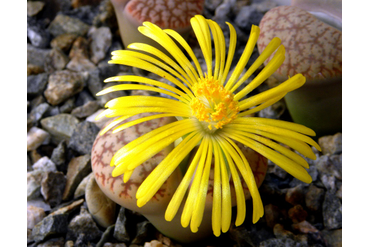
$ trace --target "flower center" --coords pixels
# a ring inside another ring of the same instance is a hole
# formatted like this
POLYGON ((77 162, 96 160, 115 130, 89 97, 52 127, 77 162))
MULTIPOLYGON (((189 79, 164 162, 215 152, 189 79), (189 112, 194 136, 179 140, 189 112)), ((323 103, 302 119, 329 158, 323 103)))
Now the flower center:
POLYGON ((222 86, 218 80, 214 80, 213 76, 209 77, 208 78, 207 74, 204 80, 199 79, 197 83, 193 85, 192 90, 196 97, 192 99, 190 106, 191 106, 192 110, 192 114, 200 121, 208 124, 209 130, 214 131, 221 128, 235 119, 239 111, 238 102, 234 101, 234 97, 232 93, 227 90, 222 86))

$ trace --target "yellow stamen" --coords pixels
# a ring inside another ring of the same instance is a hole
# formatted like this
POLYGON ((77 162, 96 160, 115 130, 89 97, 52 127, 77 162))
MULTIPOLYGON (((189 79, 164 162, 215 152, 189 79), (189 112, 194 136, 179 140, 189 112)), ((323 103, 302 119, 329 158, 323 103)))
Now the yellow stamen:
POLYGON ((192 111, 192 115, 196 117, 199 121, 208 123, 209 130, 221 129, 224 125, 229 123, 236 118, 239 111, 238 103, 234 99, 234 95, 223 87, 218 80, 216 80, 211 76, 210 78, 206 75, 204 79, 199 79, 198 83, 193 85, 192 90, 196 96, 190 104, 192 111))

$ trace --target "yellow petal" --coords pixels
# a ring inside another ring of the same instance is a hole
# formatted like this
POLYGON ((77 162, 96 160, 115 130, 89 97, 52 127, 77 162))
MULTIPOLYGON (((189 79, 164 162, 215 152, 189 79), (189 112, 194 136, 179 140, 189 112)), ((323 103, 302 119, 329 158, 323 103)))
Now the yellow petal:
POLYGON ((230 34, 229 43, 229 47, 228 54, 225 67, 224 70, 221 80, 221 84, 224 85, 229 72, 230 67, 232 62, 235 51, 237 37, 235 29, 230 23, 226 22, 226 23, 229 27, 230 34))
POLYGON ((246 65, 253 51, 257 41, 260 31, 259 27, 254 25, 252 25, 252 26, 249 38, 241 57, 240 58, 231 76, 226 84, 225 88, 229 91, 239 77, 246 65))
POLYGON ((173 83, 177 86, 181 88, 183 91, 189 95, 192 95, 191 91, 182 83, 169 73, 162 69, 160 67, 141 59, 137 57, 131 56, 127 54, 123 54, 125 55, 120 55, 120 59, 117 59, 111 60, 107 63, 114 64, 118 64, 135 67, 151 72, 155 74, 168 80, 173 83))
POLYGON ((205 142, 202 141, 193 159, 186 172, 186 173, 173 196, 170 202, 167 207, 165 214, 165 218, 167 221, 171 221, 174 217, 176 214, 181 203, 188 188, 192 178, 193 178, 194 172, 199 162, 201 156, 205 147, 205 142))
POLYGON ((212 75, 212 50, 210 34, 209 28, 206 21, 204 17, 199 15, 197 15, 193 18, 191 18, 190 22, 195 34, 203 54, 207 67, 208 75, 212 75))
POLYGON ((237 141, 242 143, 247 146, 264 156, 271 161, 282 168, 290 174, 300 180, 306 183, 311 183, 312 179, 306 170, 306 169, 292 160, 258 142, 255 141, 247 137, 242 136, 232 133, 227 134, 231 138, 237 141))
POLYGON ((183 159, 190 153, 193 148, 197 145, 202 136, 196 133, 191 133, 177 146, 173 149, 159 165, 155 168, 143 182, 138 189, 136 194, 137 202, 139 207, 145 205, 155 194, 167 179, 178 166, 183 159))
POLYGON ((284 94, 294 90, 300 87, 304 84, 306 80, 305 77, 300 74, 297 74, 292 77, 283 83, 273 88, 271 88, 263 92, 253 96, 247 98, 247 99, 240 101, 239 106, 241 110, 244 110, 262 103, 272 98, 279 97, 281 97, 281 94, 284 94))
POLYGON ((147 44, 141 43, 133 43, 128 46, 129 49, 133 49, 142 51, 153 55, 159 58, 165 62, 170 66, 172 67, 187 80, 190 84, 191 85, 197 82, 196 78, 190 70, 188 69, 193 68, 193 66, 182 68, 173 60, 164 53, 158 49, 154 47, 147 44))
POLYGON ((209 177, 212 160, 212 143, 210 140, 208 147, 207 155, 205 163, 205 165, 199 187, 196 200, 194 206, 194 212, 193 212, 190 224, 190 228, 192 232, 197 232, 200 225, 202 221, 204 212, 205 205, 207 193, 209 177))
MULTIPOLYGON (((144 77, 132 75, 126 75, 122 76, 116 76, 108 78, 103 82, 107 82, 117 81, 128 82, 136 82, 143 83, 155 86, 166 89, 169 91, 181 96, 181 101, 189 102, 191 99, 189 96, 176 88, 165 83, 154 80, 144 77)), ((99 92, 98 95, 102 95, 105 93, 99 92)))
MULTIPOLYGON (((278 48, 281 43, 281 41, 279 38, 275 37, 269 43, 259 56, 247 71, 239 80, 233 87, 230 91, 233 92, 244 82, 256 71, 271 54, 278 48)), ((253 88, 257 87, 256 86, 255 84, 251 89, 247 90, 249 91, 253 88)))
POLYGON ((214 137, 212 137, 212 141, 214 149, 214 176, 213 193, 212 214, 212 227, 214 235, 218 237, 221 233, 221 226, 222 216, 221 205, 222 207, 221 195, 222 191, 221 190, 221 177, 220 173, 221 165, 221 159, 223 159, 221 151, 219 145, 217 141, 214 137))
POLYGON ((235 95, 235 100, 239 100, 245 96, 269 77, 279 68, 284 61, 285 59, 285 50, 284 46, 281 45, 273 57, 258 75, 243 89, 235 95))
POLYGON ((202 142, 204 142, 204 147, 202 151, 201 149, 201 157, 197 166, 194 178, 189 191, 188 196, 185 203, 182 215, 181 216, 181 224, 184 228, 188 226, 194 212, 194 208, 195 202, 198 196, 199 188, 201 181, 202 176, 206 158, 209 143, 209 139, 207 138, 203 138, 202 142))
POLYGON ((204 79, 202 70, 198 60, 195 55, 192 49, 182 36, 174 30, 166 29, 164 31, 179 43, 186 51, 191 58, 195 65, 198 72, 197 74, 193 66, 187 66, 188 69, 184 68, 187 72, 188 71, 190 70, 193 75, 202 79, 204 79))

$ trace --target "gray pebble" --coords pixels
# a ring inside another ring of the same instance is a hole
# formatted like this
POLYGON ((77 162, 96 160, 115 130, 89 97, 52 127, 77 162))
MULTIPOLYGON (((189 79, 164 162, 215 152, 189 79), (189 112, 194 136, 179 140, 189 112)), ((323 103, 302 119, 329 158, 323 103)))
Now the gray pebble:
POLYGON ((45 157, 40 158, 37 162, 32 165, 34 166, 32 166, 34 170, 37 170, 45 172, 51 172, 49 171, 55 172, 57 171, 56 166, 47 156, 43 156, 45 157))
POLYGON ((38 247, 54 247, 59 246, 64 247, 65 241, 66 240, 62 237, 58 237, 60 238, 55 238, 49 239, 44 242, 41 243, 36 246, 38 247))
POLYGON ((66 68, 70 70, 78 72, 87 71, 92 71, 96 69, 96 68, 95 64, 90 61, 87 57, 81 56, 74 56, 67 65, 66 68))
POLYGON ((78 119, 73 116, 69 114, 61 114, 54 116, 45 118, 40 121, 43 129, 44 129, 50 133, 52 138, 53 142, 57 144, 61 141, 64 140, 69 141, 70 138, 73 132, 79 121, 78 119))
POLYGON ((55 18, 50 24, 48 28, 49 32, 55 37, 62 34, 66 33, 70 33, 75 34, 79 36, 84 36, 88 31, 89 27, 90 26, 83 22, 78 19, 67 16, 62 14, 58 14, 55 18))
POLYGON ((77 125, 72 134, 70 140, 69 145, 68 147, 73 149, 81 154, 90 154, 91 152, 92 146, 97 135, 100 130, 94 123, 83 121, 77 125))
POLYGON ((26 120, 29 122, 31 126, 37 126, 40 120, 45 116, 47 111, 49 110, 50 106, 48 103, 41 103, 32 109, 31 111, 27 116, 28 119, 26 120))
POLYGON ((116 221, 113 236, 118 240, 124 242, 128 242, 130 241, 130 237, 127 231, 127 219, 125 213, 126 213, 126 209, 123 207, 121 207, 116 221))
POLYGON ((76 243, 80 241, 86 244, 91 241, 93 240, 97 240, 101 237, 102 233, 97 226, 92 217, 87 211, 86 209, 82 207, 81 210, 80 214, 76 216, 72 219, 68 225, 68 229, 67 238, 69 239, 76 240, 76 243))
POLYGON ((85 155, 76 157, 71 159, 71 160, 68 165, 68 171, 67 169, 66 180, 67 178, 65 189, 63 195, 63 200, 67 200, 71 198, 73 195, 77 187, 80 183, 84 177, 86 177, 90 172, 91 174, 91 156, 88 154, 85 155))
POLYGON ((46 48, 49 44, 50 40, 50 36, 49 32, 45 29, 43 24, 32 17, 27 17, 27 36, 29 40, 30 40, 32 45, 39 48, 46 48))
POLYGON ((35 225, 35 226, 32 230, 32 236, 34 240, 34 241, 39 242, 44 240, 45 238, 53 236, 60 234, 64 234, 67 232, 68 220, 68 215, 60 214, 56 215, 50 215, 44 218, 42 221, 35 225))
POLYGON ((305 195, 305 203, 308 209, 312 210, 313 211, 317 211, 321 209, 321 208, 325 193, 325 190, 321 188, 316 187, 314 184, 310 184, 310 185, 306 194, 305 195))
POLYGON ((342 204, 339 198, 336 197, 335 194, 329 193, 331 192, 326 192, 324 199, 322 208, 323 222, 326 229, 335 229, 342 228, 342 204))
POLYGON ((27 96, 32 97, 34 97, 40 95, 44 90, 48 82, 48 77, 50 76, 46 73, 39 73, 41 74, 27 76, 27 96))
POLYGON ((75 108, 75 109, 72 110, 71 114, 76 117, 79 118, 85 118, 89 116, 95 112, 100 108, 98 101, 89 101, 83 105, 75 108))
POLYGON ((27 206, 27 228, 30 229, 31 229, 44 218, 46 214, 45 213, 44 209, 34 206, 31 205, 27 206))
POLYGON ((61 50, 58 48, 52 48, 50 52, 46 57, 45 63, 44 67, 46 72, 51 73, 57 70, 63 70, 66 66, 68 64, 69 60, 68 56, 61 50))
POLYGON ((46 56, 48 55, 51 49, 44 49, 38 48, 30 44, 27 44, 27 64, 31 64, 42 67, 43 69, 46 56))
POLYGON ((90 48, 91 56, 91 61, 96 64, 97 64, 102 60, 104 59, 108 50, 112 43, 112 35, 110 29, 107 27, 101 27, 97 28, 93 27, 89 30, 88 37, 91 38, 90 48))
POLYGON ((27 1, 27 16, 34 16, 38 14, 43 8, 45 5, 45 3, 41 1, 27 1))
POLYGON ((41 183, 41 193, 46 202, 53 208, 54 207, 58 205, 62 202, 62 197, 65 186, 66 180, 65 175, 61 172, 57 171, 59 172, 47 172, 44 177, 41 183))
POLYGON ((41 197, 41 193, 40 191, 41 187, 41 183, 44 173, 43 171, 37 170, 35 171, 27 172, 27 200, 31 200, 40 198, 41 197))
POLYGON ((57 147, 54 148, 52 154, 50 158, 54 163, 56 166, 58 171, 62 171, 64 172, 66 171, 66 167, 64 167, 66 162, 66 147, 67 149, 66 140, 65 142, 64 140, 60 142, 57 147))

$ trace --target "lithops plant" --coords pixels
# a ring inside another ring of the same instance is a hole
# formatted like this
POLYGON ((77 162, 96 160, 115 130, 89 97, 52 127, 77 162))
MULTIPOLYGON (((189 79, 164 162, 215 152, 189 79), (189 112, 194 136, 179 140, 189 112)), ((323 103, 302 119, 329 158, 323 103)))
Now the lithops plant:
MULTIPOLYGON (((317 136, 336 133, 341 131, 342 115, 342 43, 341 20, 341 1, 296 1, 291 1, 295 6, 280 6, 272 9, 265 14, 260 23, 261 34, 258 43, 258 47, 259 51, 263 51, 271 38, 276 36, 280 38, 286 50, 286 59, 280 68, 272 75, 281 82, 297 73, 301 73, 306 77, 306 81, 305 85, 298 89, 287 94, 285 98, 289 111, 294 121, 298 123, 303 124, 315 130, 317 136), (304 10, 297 7, 298 6, 306 9, 304 10), (307 12, 311 9, 312 13, 307 12), (331 14, 328 13, 332 10, 331 14)), ((265 64, 270 60, 268 59, 265 64)))
POLYGON ((182 36, 186 37, 191 29, 190 22, 190 18, 195 15, 202 13, 203 10, 204 0, 111 0, 115 10, 122 41, 126 47, 132 43, 137 42, 149 44, 158 47, 158 45, 152 40, 138 32, 138 27, 141 26, 144 21, 149 21, 157 25, 163 29, 169 28, 179 32, 182 36))
MULTIPOLYGON (((190 229, 181 227, 181 213, 183 208, 182 204, 178 213, 172 221, 165 221, 165 211, 183 176, 180 167, 173 173, 148 203, 144 206, 140 208, 137 206, 136 193, 139 186, 149 174, 168 154, 173 149, 172 145, 165 149, 146 161, 134 171, 130 178, 127 182, 123 182, 123 176, 113 177, 112 172, 114 168, 110 166, 111 159, 118 150, 131 141, 144 134, 174 120, 175 119, 166 117, 164 118, 156 119, 136 125, 116 133, 112 133, 112 129, 103 134, 99 134, 94 143, 92 150, 92 168, 96 182, 105 195, 118 204, 124 207, 142 214, 162 233, 180 242, 193 242, 207 237, 212 234, 212 226, 211 222, 212 212, 213 190, 213 164, 211 169, 203 220, 197 233, 192 233, 190 229)), ((256 180, 257 186, 260 186, 264 179, 267 168, 267 159, 251 149, 239 144, 238 145, 248 160, 256 180)), ((236 205, 236 197, 231 178, 230 177, 231 198, 233 207, 236 205)), ((246 200, 251 198, 247 185, 243 182, 244 195, 246 200)), ((185 168, 189 165, 196 150, 195 149, 192 155, 182 164, 185 168)), ((148 114, 138 114, 137 119, 150 115, 148 114)))

